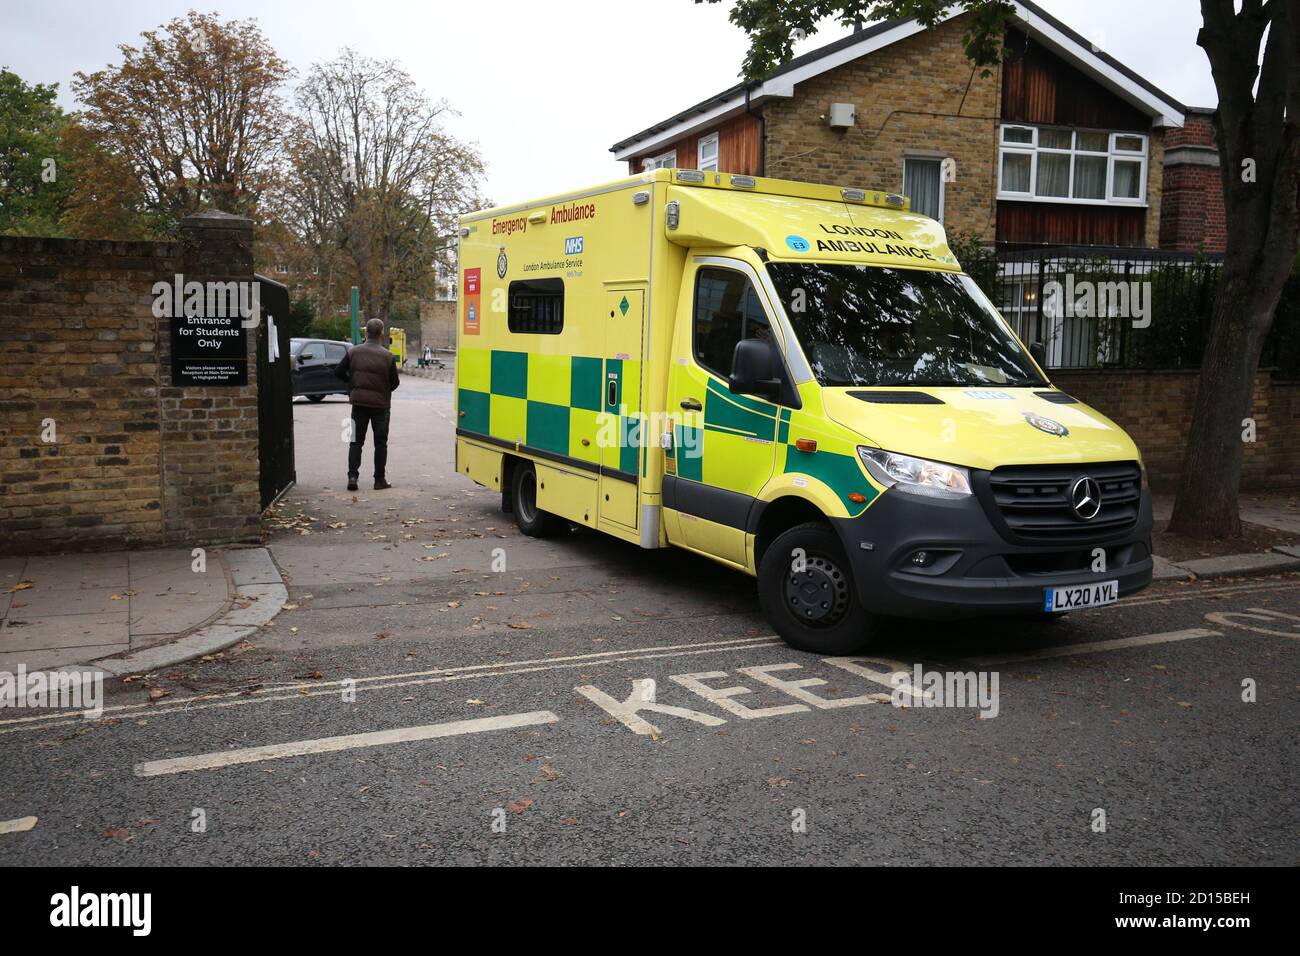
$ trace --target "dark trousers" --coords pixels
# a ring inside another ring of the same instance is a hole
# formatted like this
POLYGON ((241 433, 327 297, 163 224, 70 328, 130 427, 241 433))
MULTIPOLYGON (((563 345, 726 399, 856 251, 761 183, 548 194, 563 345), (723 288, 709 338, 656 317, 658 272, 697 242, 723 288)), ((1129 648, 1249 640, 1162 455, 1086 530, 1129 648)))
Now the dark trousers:
POLYGON ((351 411, 353 433, 348 456, 348 478, 355 481, 359 476, 360 465, 367 425, 372 429, 374 444, 374 475, 376 480, 384 480, 387 456, 387 445, 390 417, 390 409, 384 409, 353 405, 351 411))

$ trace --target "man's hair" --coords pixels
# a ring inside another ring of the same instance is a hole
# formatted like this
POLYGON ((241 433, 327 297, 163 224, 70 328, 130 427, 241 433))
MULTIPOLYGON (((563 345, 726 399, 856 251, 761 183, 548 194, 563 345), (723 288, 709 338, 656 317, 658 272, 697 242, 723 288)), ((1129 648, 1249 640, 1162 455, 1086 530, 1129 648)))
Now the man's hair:
POLYGON ((379 339, 382 335, 384 331, 384 324, 381 319, 373 318, 366 322, 365 326, 367 337, 371 339, 379 339))

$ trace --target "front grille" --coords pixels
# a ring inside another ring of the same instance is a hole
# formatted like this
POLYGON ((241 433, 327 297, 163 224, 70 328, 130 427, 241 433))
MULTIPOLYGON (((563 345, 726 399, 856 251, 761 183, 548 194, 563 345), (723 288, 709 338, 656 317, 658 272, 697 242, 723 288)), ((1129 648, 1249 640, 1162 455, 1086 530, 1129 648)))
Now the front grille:
POLYGON ((985 502, 1011 540, 1031 542, 1102 540, 1135 526, 1139 514, 1141 487, 1140 468, 1134 461, 1109 463, 1060 466, 1009 466, 996 469, 988 474, 985 502), (1070 503, 1070 494, 1075 482, 1086 476, 1098 481, 1101 491, 1101 509, 1094 518, 1085 521, 1076 514, 1070 503))

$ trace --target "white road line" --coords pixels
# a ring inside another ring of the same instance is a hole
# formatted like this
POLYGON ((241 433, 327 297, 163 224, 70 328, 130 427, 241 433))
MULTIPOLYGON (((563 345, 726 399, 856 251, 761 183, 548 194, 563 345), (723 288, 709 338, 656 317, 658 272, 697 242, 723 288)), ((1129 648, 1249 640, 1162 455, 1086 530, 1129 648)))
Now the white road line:
MULTIPOLYGON (((728 646, 711 647, 695 650, 655 654, 639 653, 623 657, 560 663, 500 671, 453 674, 442 672, 446 675, 381 684, 357 685, 356 692, 418 686, 471 679, 517 675, 564 669, 572 669, 611 663, 621 663, 748 650, 757 647, 779 646, 784 642, 769 639, 758 643, 743 643, 727 642, 728 646)), ((287 701, 297 701, 313 697, 339 697, 342 688, 332 686, 325 689, 307 690, 273 696, 257 696, 242 695, 235 699, 212 700, 191 705, 187 702, 201 698, 191 698, 182 702, 184 706, 161 708, 155 704, 156 709, 118 716, 117 719, 131 719, 138 716, 158 717, 174 714, 189 714, 208 709, 287 701)), ((22 732, 40 731, 74 724, 84 726, 87 721, 78 715, 77 719, 48 722, 37 725, 7 727, 0 729, 0 735, 22 732)))
POLYGON ((550 711, 536 711, 516 714, 424 725, 358 734, 330 737, 144 762, 134 765, 135 776, 147 777, 210 769, 282 758, 425 740, 497 730, 554 724, 560 719, 550 711))
POLYGON ((1023 652, 965 659, 965 663, 978 667, 1001 664, 1024 662, 1144 646, 1195 639, 1212 636, 1222 636, 1221 632, 1205 629, 1193 628, 1183 630, 1127 637, 1105 641, 1083 643, 1036 649, 1023 652))
MULTIPOLYGON (((624 655, 705 648, 723 648, 773 642, 775 635, 637 648, 517 661, 502 661, 480 664, 325 681, 271 683, 253 689, 198 695, 167 700, 165 707, 148 702, 103 708, 104 715, 115 714, 129 716, 132 711, 139 711, 153 715, 197 703, 238 698, 246 702, 251 698, 281 695, 288 691, 333 689, 337 691, 346 686, 354 686, 358 689, 370 689, 367 685, 433 676, 446 676, 476 672, 514 672, 513 669, 533 665, 549 665, 573 661, 598 664, 607 659, 627 660, 624 655)), ((67 714, 48 712, 37 715, 0 720, 0 726, 56 721, 67 714)), ((387 683, 383 686, 405 686, 387 683)))
POLYGON ((23 832, 30 831, 35 827, 38 818, 34 816, 25 817, 6 821, 0 821, 0 834, 23 832))

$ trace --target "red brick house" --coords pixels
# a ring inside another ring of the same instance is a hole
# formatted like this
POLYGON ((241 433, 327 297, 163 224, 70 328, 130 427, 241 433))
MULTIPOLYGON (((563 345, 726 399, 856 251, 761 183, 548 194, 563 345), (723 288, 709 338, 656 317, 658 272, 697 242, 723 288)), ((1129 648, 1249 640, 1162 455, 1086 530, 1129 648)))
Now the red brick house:
MULTIPOLYGON (((985 76, 967 60, 961 43, 967 14, 955 14, 928 31, 913 20, 876 24, 781 65, 766 81, 739 84, 614 144, 611 151, 634 172, 652 166, 672 166, 899 190, 912 198, 914 208, 942 220, 950 231, 1002 242, 1157 247, 1162 235, 1162 198, 1166 181, 1165 152, 1170 142, 1191 149, 1180 137, 1188 113, 1180 103, 1027 0, 1016 0, 1007 61, 985 76)), ((1171 181, 1180 196, 1188 196, 1204 165, 1184 176, 1182 151, 1171 181)), ((1181 212, 1175 227, 1184 243, 1196 226, 1181 212)))
POLYGON ((1191 252, 1223 253, 1226 243, 1226 222, 1219 156, 1213 120, 1214 109, 1188 107, 1186 111, 1184 127, 1166 132, 1163 195, 1159 243, 1162 248, 1191 252))

